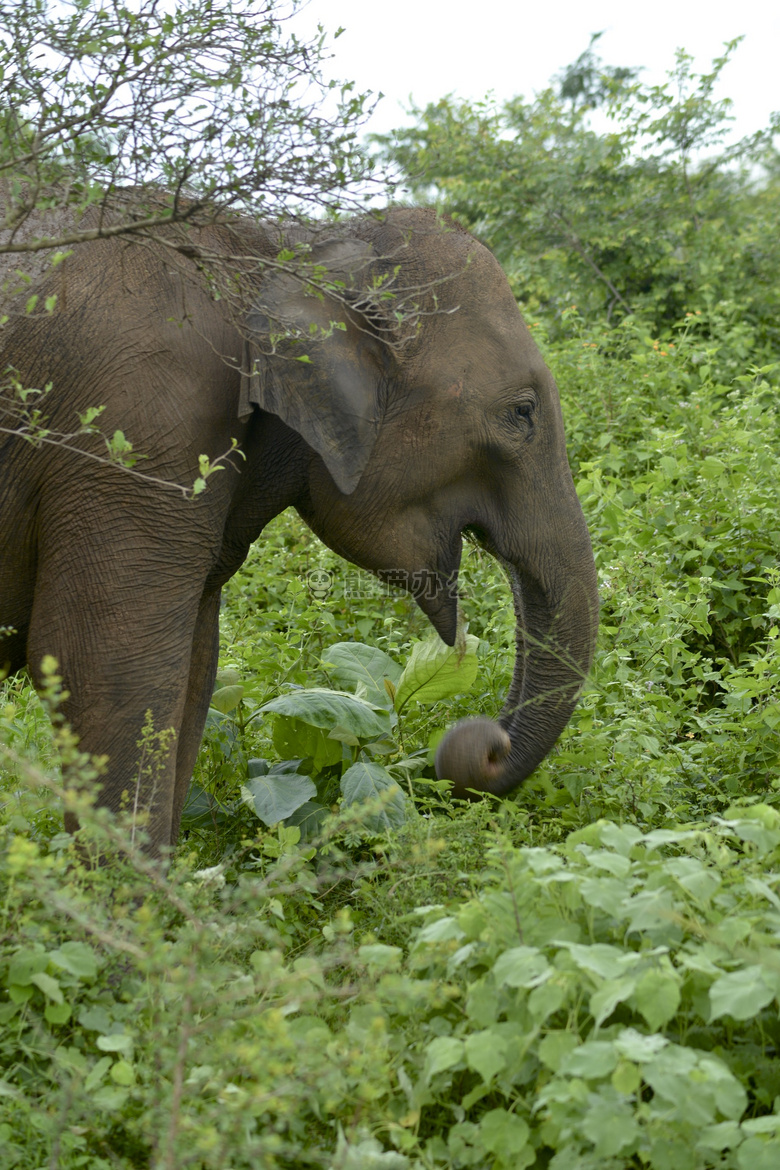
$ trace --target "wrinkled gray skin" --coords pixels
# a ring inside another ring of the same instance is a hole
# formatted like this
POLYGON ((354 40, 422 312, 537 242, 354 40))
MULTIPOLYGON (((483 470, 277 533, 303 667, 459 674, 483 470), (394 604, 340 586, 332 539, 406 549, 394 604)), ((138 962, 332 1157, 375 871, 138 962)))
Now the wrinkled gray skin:
MULTIPOLYGON (((235 458, 194 501, 58 447, 40 447, 0 434, 0 628, 0 663, 13 673, 27 663, 35 676, 45 655, 56 656, 69 696, 64 710, 86 751, 110 756, 100 801, 115 810, 136 788, 139 731, 150 708, 156 729, 175 728, 175 746, 152 792, 141 792, 153 851, 174 842, 213 687, 217 662, 220 588, 239 567, 266 523, 291 504, 332 549, 358 566, 379 573, 429 574, 419 604, 446 643, 456 639, 457 597, 453 589, 466 528, 506 567, 514 590, 518 647, 513 681, 498 724, 482 718, 455 725, 438 748, 437 771, 465 795, 470 788, 502 795, 515 788, 548 753, 567 722, 592 659, 598 608, 592 547, 568 467, 558 392, 494 258, 466 232, 443 228, 429 212, 396 209, 383 220, 356 220, 329 242, 315 244, 315 255, 358 291, 374 274, 400 266, 399 286, 437 282, 417 336, 401 348, 390 346, 381 313, 306 296, 292 277, 266 276, 240 328, 206 293, 191 259, 170 260, 159 246, 115 240, 82 245, 44 281, 41 293, 60 297, 53 317, 19 317, 3 331, 2 369, 14 366, 23 385, 54 384, 46 410, 52 428, 74 430, 75 412, 104 403, 103 434, 121 429, 146 456, 143 472, 179 483, 192 483, 200 452, 215 457, 237 439, 247 461, 235 458), (346 326, 309 348, 310 365, 267 353, 268 321, 312 319, 346 326)), ((198 246, 273 256, 280 242, 245 224, 238 242, 222 229, 205 229, 198 246)))

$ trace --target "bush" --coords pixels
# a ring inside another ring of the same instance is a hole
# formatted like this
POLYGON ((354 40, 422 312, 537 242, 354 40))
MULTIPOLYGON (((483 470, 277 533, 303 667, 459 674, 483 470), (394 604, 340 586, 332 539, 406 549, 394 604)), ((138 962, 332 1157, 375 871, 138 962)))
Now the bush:
POLYGON ((739 142, 729 142, 731 102, 713 97, 738 41, 733 41, 705 74, 694 73, 692 58, 680 49, 665 84, 651 87, 636 80, 637 70, 606 69, 591 48, 561 78, 529 103, 519 96, 497 106, 491 98, 473 104, 448 96, 422 110, 411 108, 418 121, 378 140, 385 157, 399 168, 415 199, 435 202, 472 230, 494 250, 528 313, 545 315, 556 330, 572 301, 592 322, 614 324, 628 315, 642 315, 655 336, 663 336, 686 310, 710 314, 718 303, 731 300, 757 362, 769 361, 777 346, 777 248, 774 227, 778 204, 777 114, 766 129, 739 142))

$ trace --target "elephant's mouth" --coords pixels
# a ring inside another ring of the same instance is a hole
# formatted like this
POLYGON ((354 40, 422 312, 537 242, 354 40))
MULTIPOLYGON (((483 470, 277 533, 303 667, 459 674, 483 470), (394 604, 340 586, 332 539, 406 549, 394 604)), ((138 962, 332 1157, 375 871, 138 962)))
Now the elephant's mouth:
POLYGON ((485 528, 476 523, 470 523, 463 528, 463 537, 469 542, 476 545, 498 559, 504 559, 497 550, 493 541, 485 528))

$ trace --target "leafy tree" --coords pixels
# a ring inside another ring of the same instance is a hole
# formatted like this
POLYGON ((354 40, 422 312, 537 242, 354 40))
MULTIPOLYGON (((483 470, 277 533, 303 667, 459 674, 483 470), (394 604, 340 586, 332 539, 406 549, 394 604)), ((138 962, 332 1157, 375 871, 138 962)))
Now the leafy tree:
MULTIPOLYGON (((303 0, 185 0, 172 6, 158 0, 0 0, 0 327, 6 312, 53 312, 57 297, 29 296, 29 284, 80 243, 112 235, 145 235, 190 257, 194 244, 187 230, 244 213, 259 218, 333 213, 365 191, 373 166, 359 146, 359 130, 368 111, 367 96, 355 93, 352 85, 324 81, 320 69, 327 54, 325 31, 302 40, 293 20, 303 0)), ((100 434, 94 423, 102 408, 96 403, 70 435, 47 429, 44 391, 23 387, 5 370, 0 391, 0 432, 83 451, 83 437, 100 434)), ((212 254, 198 258, 205 279, 216 282, 228 312, 235 297, 235 262, 212 254)), ((120 430, 93 456, 132 468, 138 457, 120 430)), ((299 270, 304 249, 277 257, 277 263, 299 270)), ((204 455, 193 490, 199 492, 213 467, 204 455)))
POLYGON ((202 223, 236 209, 260 215, 338 207, 350 187, 368 175, 357 137, 367 100, 350 86, 324 82, 320 70, 326 51, 323 29, 309 40, 299 39, 291 22, 301 0, 188 0, 169 6, 157 0, 69 0, 0 0, 0 193, 2 204, 0 254, 66 246, 99 235, 148 231, 171 221, 202 223), (101 214, 75 228, 82 213, 97 204, 101 214))
POLYGON ((472 105, 449 96, 416 112, 418 125, 378 139, 386 156, 404 171, 414 198, 434 199, 488 242, 509 273, 518 295, 532 313, 546 308, 557 315, 574 302, 582 313, 612 322, 636 312, 646 315, 657 332, 669 329, 686 311, 707 310, 726 300, 752 326, 751 347, 776 344, 778 251, 773 227, 778 195, 777 164, 772 145, 780 120, 774 115, 767 129, 729 145, 730 101, 714 98, 715 87, 738 42, 732 41, 706 74, 695 73, 691 57, 680 49, 667 83, 650 87, 637 80, 635 70, 602 67, 591 46, 558 80, 530 103, 518 97, 498 106, 489 101, 472 105), (607 120, 607 131, 594 129, 591 111, 597 105, 607 120))
POLYGON ((634 80, 640 71, 636 68, 616 67, 606 67, 594 51, 594 46, 604 32, 600 32, 592 35, 588 48, 571 64, 562 71, 558 78, 560 98, 569 100, 573 105, 581 104, 586 107, 596 108, 606 101, 615 87, 634 80))

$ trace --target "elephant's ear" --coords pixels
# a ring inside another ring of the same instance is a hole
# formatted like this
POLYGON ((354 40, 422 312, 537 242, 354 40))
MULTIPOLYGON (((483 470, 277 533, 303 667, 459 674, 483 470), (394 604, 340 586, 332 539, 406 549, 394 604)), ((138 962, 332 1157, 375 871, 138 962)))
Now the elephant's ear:
MULTIPOLYGON (((300 282, 290 276, 276 276, 264 287, 261 305, 249 316, 242 393, 243 405, 254 404, 277 416, 298 433, 320 455, 339 490, 348 495, 355 489, 374 447, 381 419, 380 389, 389 354, 373 323, 357 308, 344 303, 341 298, 305 295, 300 282), (298 340, 274 340, 274 333, 293 327, 299 332, 298 340)), ((355 300, 347 291, 344 301, 355 300)))

